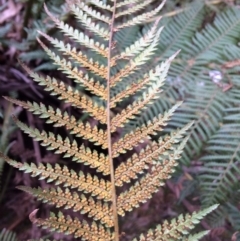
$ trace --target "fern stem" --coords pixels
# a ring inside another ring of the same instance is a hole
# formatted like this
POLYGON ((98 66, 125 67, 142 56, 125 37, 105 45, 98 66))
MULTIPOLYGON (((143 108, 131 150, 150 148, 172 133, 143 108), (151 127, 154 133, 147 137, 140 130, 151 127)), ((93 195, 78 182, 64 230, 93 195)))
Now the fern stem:
POLYGON ((119 226, 118 222, 117 205, 116 191, 115 184, 114 171, 114 167, 112 153, 112 148, 111 131, 111 127, 110 106, 110 88, 111 68, 111 52, 113 36, 114 28, 114 23, 116 7, 116 1, 118 0, 114 0, 114 3, 112 17, 110 29, 109 43, 108 60, 108 64, 107 85, 107 136, 108 144, 109 162, 111 179, 111 183, 112 203, 113 210, 114 226, 115 235, 114 239, 115 241, 119 241, 119 226))

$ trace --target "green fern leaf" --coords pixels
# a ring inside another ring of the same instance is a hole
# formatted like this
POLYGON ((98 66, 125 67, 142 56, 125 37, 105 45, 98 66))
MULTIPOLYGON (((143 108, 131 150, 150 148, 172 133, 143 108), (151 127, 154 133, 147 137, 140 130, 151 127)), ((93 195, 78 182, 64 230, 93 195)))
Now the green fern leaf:
POLYGON ((200 159, 205 165, 200 170, 205 172, 200 175, 202 196, 203 199, 203 203, 205 206, 216 201, 217 201, 221 204, 225 204, 231 194, 235 192, 236 188, 233 188, 239 183, 238 176, 240 172, 238 167, 239 163, 240 147, 240 136, 239 129, 240 125, 232 121, 239 121, 239 107, 234 109, 230 109, 227 111, 228 115, 225 123, 214 136, 210 139, 206 148, 207 154, 200 159))

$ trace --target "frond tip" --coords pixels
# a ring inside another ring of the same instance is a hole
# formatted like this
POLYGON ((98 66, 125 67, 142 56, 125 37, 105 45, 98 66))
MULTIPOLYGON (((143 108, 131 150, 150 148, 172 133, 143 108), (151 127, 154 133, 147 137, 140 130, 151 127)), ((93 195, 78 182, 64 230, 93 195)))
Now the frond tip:
POLYGON ((187 237, 185 236, 189 234, 190 230, 194 228, 196 224, 197 224, 208 214, 214 210, 218 207, 218 205, 214 205, 210 207, 205 209, 198 212, 195 212, 191 215, 189 214, 185 216, 181 215, 176 219, 176 218, 170 221, 171 222, 165 221, 162 225, 158 225, 156 229, 152 230, 149 230, 147 235, 146 236, 142 235, 137 239, 132 240, 135 241, 175 241, 179 240, 192 241, 198 240, 202 237, 208 233, 208 231, 203 232, 192 236, 187 237))

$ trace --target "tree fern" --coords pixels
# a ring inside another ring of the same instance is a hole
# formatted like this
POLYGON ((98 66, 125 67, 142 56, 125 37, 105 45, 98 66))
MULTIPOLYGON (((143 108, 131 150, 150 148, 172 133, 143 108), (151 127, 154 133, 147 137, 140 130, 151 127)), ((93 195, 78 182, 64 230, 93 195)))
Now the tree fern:
MULTIPOLYGON (((151 106, 159 96, 169 68, 177 53, 172 55, 162 63, 149 69, 145 73, 141 70, 155 54, 159 41, 162 28, 158 28, 159 19, 149 27, 146 36, 132 42, 128 48, 118 48, 118 42, 115 36, 120 37, 123 30, 144 22, 159 13, 163 6, 164 1, 157 7, 144 12, 142 10, 149 1, 128 0, 123 2, 112 1, 110 5, 101 1, 91 1, 89 5, 79 1, 67 1, 68 6, 81 24, 90 31, 93 37, 91 39, 85 34, 65 24, 54 16, 46 9, 47 14, 62 31, 71 38, 98 54, 99 58, 93 59, 82 51, 40 32, 40 34, 58 49, 58 53, 53 52, 41 40, 37 40, 49 56, 62 72, 75 81, 76 85, 84 86, 87 92, 83 92, 72 86, 49 76, 43 76, 35 73, 22 63, 22 66, 33 79, 47 91, 75 107, 89 114, 89 120, 85 123, 78 120, 73 116, 42 104, 21 101, 6 97, 10 101, 17 104, 39 116, 46 119, 46 123, 53 123, 55 127, 64 126, 74 136, 70 139, 54 133, 29 127, 14 117, 15 122, 18 127, 46 148, 71 159, 76 162, 85 164, 94 170, 90 172, 81 172, 77 173, 65 166, 47 164, 21 163, 0 154, 9 164, 40 179, 45 179, 49 182, 55 181, 55 186, 49 189, 22 187, 18 187, 45 202, 52 204, 58 208, 71 209, 75 212, 80 212, 93 220, 91 222, 68 216, 61 211, 57 214, 52 213, 48 219, 37 218, 35 209, 30 215, 30 220, 35 224, 85 240, 120 240, 120 235, 118 217, 123 216, 151 198, 154 193, 171 177, 188 139, 186 135, 193 123, 187 123, 181 128, 161 137, 156 141, 150 141, 152 135, 163 130, 181 103, 176 101, 172 107, 165 112, 159 113, 142 124, 114 140, 113 135, 126 126, 130 119, 134 119, 151 106), (139 154, 134 154, 127 160, 122 162, 117 166, 114 160, 145 141, 146 145, 139 154), (81 137, 100 147, 103 151, 95 151, 83 145, 78 147, 77 137, 81 137), (93 126, 90 122, 91 118, 98 121, 99 126, 93 126), (134 101, 125 101, 129 96, 134 97, 134 101), (122 111, 117 111, 118 106, 124 106, 122 111), (129 187, 122 189, 121 186, 129 183, 129 187), (123 83, 130 83, 123 89, 123 83), (91 98, 89 93, 98 97, 91 98)), ((208 233, 204 232, 193 235, 188 234, 201 219, 218 206, 214 204, 201 211, 185 216, 181 215, 169 222, 167 221, 134 240, 198 240, 208 233)))

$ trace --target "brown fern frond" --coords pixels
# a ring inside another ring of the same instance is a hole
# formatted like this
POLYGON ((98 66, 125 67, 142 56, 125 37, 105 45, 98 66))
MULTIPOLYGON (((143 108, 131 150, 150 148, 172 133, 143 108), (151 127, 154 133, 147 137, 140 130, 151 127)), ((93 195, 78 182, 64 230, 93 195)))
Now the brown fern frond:
POLYGON ((44 219, 36 218, 37 209, 34 212, 29 215, 31 221, 37 225, 42 227, 51 229, 53 231, 61 232, 67 234, 73 234, 75 238, 83 237, 83 240, 103 241, 109 240, 113 240, 113 236, 110 231, 109 229, 103 228, 105 227, 101 225, 97 225, 94 221, 90 226, 86 221, 79 221, 77 218, 73 219, 69 216, 65 217, 61 212, 59 212, 57 218, 54 213, 51 213, 51 215, 48 219, 44 219))
MULTIPOLYGON (((77 50, 69 45, 65 46, 63 43, 59 43, 57 39, 56 41, 53 40, 54 45, 56 46, 67 55, 68 55, 74 60, 97 75, 101 76, 102 78, 106 78, 107 70, 107 69, 104 65, 100 65, 98 62, 94 62, 91 58, 90 61, 86 55, 85 55, 80 51, 77 52, 77 50)), ((38 39, 37 39, 39 43, 45 51, 54 62, 56 64, 60 66, 64 73, 66 73, 72 78, 74 78, 77 73, 78 73, 77 68, 73 68, 71 62, 64 60, 66 59, 61 59, 59 56, 54 53, 49 49, 38 39)), ((100 94, 106 98, 106 93, 104 94, 100 94)))
POLYGON ((95 176, 93 177, 89 174, 85 175, 82 171, 78 174, 72 170, 70 170, 65 166, 61 167, 57 163, 53 168, 50 164, 44 165, 41 163, 37 166, 33 163, 30 164, 17 162, 11 159, 4 155, 0 151, 0 157, 4 159, 7 163, 16 168, 27 173, 31 173, 31 176, 35 177, 37 176, 41 176, 40 179, 47 179, 47 182, 51 182, 55 181, 56 186, 63 183, 64 187, 77 188, 78 191, 82 191, 86 193, 91 193, 92 196, 96 196, 97 199, 101 199, 107 201, 111 201, 111 193, 110 191, 111 183, 102 179, 100 179, 95 176))
POLYGON ((164 181, 170 178, 174 168, 177 164, 174 159, 171 160, 167 160, 162 163, 157 165, 156 164, 154 168, 152 168, 151 173, 148 174, 138 182, 135 185, 131 186, 130 190, 120 194, 118 197, 118 214, 122 216, 124 216, 126 211, 131 211, 134 207, 138 207, 140 203, 144 203, 147 200, 151 198, 152 194, 158 191, 160 186, 162 186, 166 183, 164 181))
POLYGON ((165 183, 164 181, 170 178, 175 168, 179 164, 175 161, 180 158, 183 148, 188 138, 186 138, 172 153, 168 153, 165 160, 160 163, 158 163, 152 167, 149 173, 147 174, 132 186, 131 186, 129 190, 122 193, 118 196, 118 214, 122 216, 124 215, 126 211, 131 211, 134 207, 138 207, 140 203, 144 203, 147 200, 152 197, 153 194, 159 190, 159 187, 164 185, 165 183))
MULTIPOLYGON (((139 91, 144 89, 147 85, 151 85, 151 89, 154 85, 154 90, 149 94, 153 95, 153 99, 156 94, 159 93, 158 88, 160 88, 166 77, 167 72, 170 64, 180 51, 177 51, 175 54, 170 57, 167 61, 162 63, 154 69, 149 71, 148 74, 145 75, 143 79, 136 81, 136 83, 133 83, 124 90, 112 98, 110 104, 112 108, 116 106, 116 104, 123 100, 123 99, 132 95, 139 91)), ((149 91, 151 90, 150 88, 149 91)))
MULTIPOLYGON (((100 8, 101 9, 107 10, 111 12, 112 12, 113 8, 112 6, 108 5, 105 1, 97 0, 90 0, 87 2, 91 3, 91 4, 96 6, 100 8)), ((80 0, 74 0, 77 2, 82 1, 80 0)))
POLYGON ((18 189, 22 190, 38 198, 38 200, 42 200, 47 203, 55 205, 58 208, 64 206, 64 209, 71 209, 75 212, 79 211, 83 214, 87 213, 88 217, 92 217, 96 221, 100 220, 102 224, 109 228, 113 226, 112 211, 108 204, 100 201, 95 201, 92 197, 88 198, 84 195, 79 196, 79 194, 75 192, 71 193, 71 191, 67 188, 63 190, 59 186, 57 189, 53 188, 48 189, 36 188, 31 188, 23 186, 19 186, 18 189))
POLYGON ((109 169, 107 169, 108 162, 108 158, 105 158, 103 154, 99 155, 96 151, 92 152, 89 148, 86 149, 83 144, 80 148, 79 148, 76 141, 74 140, 73 139, 72 144, 68 138, 63 139, 59 134, 56 136, 51 132, 47 133, 44 131, 40 132, 39 130, 35 128, 35 129, 29 127, 15 118, 14 119, 14 120, 18 127, 26 133, 33 138, 38 141, 42 141, 41 145, 43 146, 47 146, 48 151, 49 150, 55 150, 55 153, 59 154, 63 153, 67 153, 63 156, 66 157, 73 157, 72 160, 85 165, 88 165, 92 168, 96 168, 98 172, 102 171, 104 175, 108 175, 109 173, 109 169))
MULTIPOLYGON (((73 78, 74 82, 81 84, 88 90, 92 93, 100 97, 105 100, 106 100, 106 89, 99 81, 95 81, 93 78, 89 78, 89 76, 76 68, 72 67, 72 66, 71 62, 68 62, 66 66, 62 63, 66 60, 55 59, 56 64, 62 67, 60 68, 66 72, 70 78, 73 78)), ((73 49, 68 49, 68 44, 66 48, 63 42, 56 39, 54 39, 49 36, 45 34, 41 33, 41 34, 53 44, 56 46, 60 46, 59 49, 60 47, 63 52, 63 49, 67 48, 68 50, 69 51, 73 51, 73 49)), ((95 67, 94 70, 96 70, 95 67)), ((98 66, 99 68, 99 63, 98 66)))
POLYGON ((119 11, 116 15, 116 18, 126 15, 129 15, 135 13, 140 10, 144 8, 153 2, 155 0, 146 0, 143 2, 139 2, 141 3, 135 4, 133 5, 132 1, 124 1, 121 3, 117 4, 117 8, 119 8, 123 6, 131 4, 131 7, 125 6, 129 9, 123 11, 119 11))
POLYGON ((161 19, 161 17, 159 17, 154 23, 147 33, 144 34, 141 38, 136 40, 134 43, 129 46, 125 48, 125 50, 120 53, 120 54, 113 57, 112 56, 112 61, 113 59, 115 63, 116 60, 124 59, 127 59, 136 55, 143 51, 146 47, 148 47, 156 36, 156 35, 158 28, 158 24, 161 19))
POLYGON ((149 168, 149 165, 155 165, 154 159, 158 162, 164 161, 166 158, 166 153, 169 151, 174 149, 174 145, 178 143, 183 137, 186 133, 189 128, 193 125, 193 121, 183 128, 171 134, 159 139, 158 142, 152 142, 146 147, 141 151, 139 155, 135 154, 125 162, 123 162, 116 168, 115 173, 115 184, 122 187, 123 183, 130 182, 131 179, 136 179, 139 174, 143 173, 143 170, 149 168))
MULTIPOLYGON (((111 18, 105 15, 104 15, 95 9, 94 9, 91 7, 90 7, 83 2, 81 1, 76 1, 75 4, 74 11, 75 15, 81 18, 81 17, 84 13, 85 12, 88 16, 92 17, 97 20, 101 21, 109 25, 111 22, 111 18)), ((73 4, 71 0, 67 0, 68 5, 72 5, 73 4)))
POLYGON ((168 121, 169 121, 175 110, 180 106, 182 102, 179 102, 173 106, 169 111, 164 113, 164 115, 160 114, 158 117, 153 119, 152 122, 148 121, 147 125, 143 125, 142 127, 138 128, 134 131, 127 134, 122 138, 115 143, 113 145, 113 156, 116 157, 120 155, 121 153, 125 153, 127 149, 128 150, 133 150, 131 149, 146 138, 150 138, 149 135, 153 135, 156 134, 156 131, 161 131, 163 130, 163 126, 166 126, 168 121))
POLYGON ((125 22, 124 23, 117 26, 116 27, 117 30, 119 30, 123 28, 128 27, 145 22, 154 16, 161 10, 164 5, 166 1, 167 0, 163 0, 161 4, 158 7, 151 11, 150 12, 141 14, 136 17, 134 17, 131 19, 125 22))
MULTIPOLYGON (((143 92, 142 97, 142 101, 141 99, 136 101, 129 105, 124 109, 123 109, 121 113, 117 114, 112 120, 112 126, 111 131, 114 132, 117 128, 118 127, 123 127, 125 123, 127 123, 129 119, 134 119, 135 115, 139 113, 142 110, 149 104, 154 101, 157 97, 157 94, 161 92, 160 88, 163 84, 164 82, 170 65, 169 64, 164 69, 163 68, 164 72, 159 72, 154 76, 154 80, 159 80, 154 83, 145 91, 143 92)), ((150 79, 153 80, 153 78, 150 79)))
POLYGON ((143 96, 143 100, 138 100, 134 102, 135 103, 129 105, 118 114, 112 119, 112 126, 111 131, 114 132, 116 131, 118 127, 124 127, 124 123, 125 125, 129 120, 134 119, 135 115, 139 114, 139 112, 145 108, 147 104, 149 104, 155 100, 157 92, 158 93, 160 93, 160 90, 156 90, 151 93, 149 93, 149 92, 143 96))
MULTIPOLYGON (((80 16, 77 15, 78 13, 75 9, 76 9, 76 5, 74 4, 69 4, 68 6, 73 13, 75 14, 77 19, 88 29, 92 32, 106 40, 109 40, 109 29, 102 27, 101 28, 99 24, 94 23, 90 17, 88 17, 88 15, 83 12, 80 13, 82 15, 80 16)), ((59 26, 59 20, 50 13, 46 5, 44 5, 45 10, 49 17, 59 26)))
POLYGON ((69 103, 70 103, 78 108, 81 108, 86 112, 91 115, 102 123, 106 123, 106 117, 105 110, 102 106, 100 107, 89 98, 82 94, 78 91, 76 90, 74 91, 72 87, 68 86, 65 85, 63 81, 59 82, 54 78, 50 78, 52 77, 48 76, 45 78, 31 71, 28 67, 23 64, 22 65, 22 66, 31 77, 37 82, 41 85, 46 86, 44 90, 51 91, 51 95, 59 95, 58 99, 62 99, 69 103))
POLYGON ((160 35, 163 29, 163 27, 161 27, 157 32, 155 37, 154 39, 149 46, 144 49, 141 53, 131 60, 129 62, 125 67, 121 69, 118 73, 111 77, 110 82, 110 87, 113 87, 125 77, 129 75, 140 68, 141 65, 145 64, 147 60, 149 60, 156 50, 157 45, 159 40, 160 35))
POLYGON ((54 123, 55 128, 56 127, 65 126, 68 131, 69 129, 71 134, 75 134, 77 137, 81 137, 92 142, 96 145, 101 145, 103 149, 107 149, 107 141, 106 132, 101 129, 99 129, 95 126, 91 127, 89 123, 85 124, 81 122, 77 122, 76 118, 73 116, 69 116, 67 112, 62 113, 60 109, 53 109, 50 105, 47 109, 46 106, 41 103, 39 104, 35 102, 31 103, 30 101, 26 102, 18 100, 8 97, 3 97, 7 100, 32 112, 34 113, 32 114, 40 115, 40 118, 48 118, 45 123, 54 123))
POLYGON ((109 25, 108 25, 105 27, 103 27, 103 25, 98 24, 94 22, 92 18, 90 17, 89 16, 86 12, 76 10, 78 9, 76 5, 72 4, 71 4, 69 5, 68 5, 70 9, 79 21, 80 22, 88 29, 93 33, 108 41, 109 41, 110 36, 109 25))
POLYGON ((186 237, 189 233, 195 226, 196 224, 200 223, 201 219, 214 210, 219 206, 217 205, 213 205, 203 210, 196 212, 191 213, 193 214, 188 214, 185 216, 181 215, 177 218, 172 219, 169 223, 169 221, 164 221, 163 225, 159 225, 153 230, 149 230, 146 236, 142 235, 141 235, 139 239, 135 239, 132 241, 168 241, 172 240, 176 241, 178 240, 185 241, 192 240, 190 241, 198 240, 202 237, 208 233, 208 231, 201 232, 197 234, 192 236, 186 237))
MULTIPOLYGON (((113 0, 106 1, 98 0, 66 0, 67 6, 80 22, 80 26, 85 28, 82 32, 65 23, 50 13, 45 5, 45 9, 48 16, 62 32, 76 42, 73 47, 64 40, 58 40, 44 33, 38 32, 55 47, 57 51, 52 50, 38 38, 39 43, 56 66, 65 74, 74 81, 74 85, 65 83, 54 78, 38 75, 22 64, 27 73, 41 86, 52 95, 79 109, 90 116, 85 115, 79 119, 52 106, 16 100, 9 97, 4 97, 15 104, 19 105, 51 123, 56 127, 65 127, 72 136, 68 137, 32 128, 14 118, 16 125, 48 150, 52 150, 66 158, 64 162, 73 161, 81 163, 78 170, 87 165, 91 168, 82 168, 86 173, 81 172, 77 173, 66 166, 44 164, 38 161, 38 165, 17 162, 0 153, 0 159, 40 180, 44 179, 48 182, 54 182, 55 187, 46 189, 38 188, 20 187, 20 189, 31 194, 44 202, 52 204, 57 208, 70 209, 74 212, 78 212, 78 219, 71 218, 59 212, 58 216, 51 214, 50 218, 44 220, 36 217, 37 209, 30 214, 30 220, 38 225, 71 235, 78 239, 97 241, 119 241, 121 236, 119 230, 119 215, 123 216, 129 211, 150 199, 173 173, 187 141, 186 134, 192 123, 181 129, 159 138, 157 142, 148 141, 145 148, 141 150, 139 154, 133 154, 126 162, 119 158, 120 163, 116 164, 114 159, 138 146, 142 142, 164 129, 176 109, 180 106, 181 102, 177 102, 171 109, 163 113, 159 113, 150 118, 143 118, 144 122, 139 126, 134 128, 130 127, 130 120, 137 120, 138 116, 143 114, 142 110, 148 108, 159 95, 171 63, 178 52, 161 64, 150 68, 150 61, 154 56, 159 46, 159 40, 163 27, 157 27, 161 17, 156 16, 163 6, 166 0, 162 1, 158 7, 146 13, 142 11, 147 5, 152 4, 153 0, 125 0, 121 1, 113 0), (121 30, 153 18, 158 20, 144 27, 143 32, 138 39, 128 41, 128 47, 124 44, 118 45, 119 40, 130 31, 121 30), (76 136, 91 142, 91 149, 83 145, 78 144, 76 136), (125 189, 116 190, 125 183, 129 183, 125 189), (89 218, 88 223, 79 219, 89 218), (84 88, 84 92, 78 91, 79 87, 84 88), (132 100, 125 100, 129 95, 132 100)), ((140 240, 156 241, 185 240, 192 237, 187 232, 215 206, 199 214, 180 218, 176 221, 167 222, 146 234, 140 236, 140 240)))
MULTIPOLYGON (((104 57, 107 57, 108 51, 107 47, 103 44, 101 44, 93 39, 92 39, 83 33, 78 31, 78 30, 61 21, 48 12, 51 19, 59 29, 65 33, 63 34, 65 34, 73 39, 77 42, 83 45, 96 52, 104 57)), ((50 37, 50 36, 40 31, 37 31, 47 39, 50 37)))
MULTIPOLYGON (((88 90, 93 94, 94 94, 102 98, 102 99, 106 100, 106 89, 99 81, 95 81, 93 78, 89 78, 89 76, 76 68, 72 67, 72 66, 71 62, 66 62, 66 60, 64 59, 60 60, 60 58, 55 58, 55 54, 54 56, 50 51, 51 56, 56 60, 54 60, 57 65, 59 65, 64 72, 77 83, 81 84, 88 90)), ((72 53, 77 51, 73 49, 68 45, 65 46, 63 42, 56 39, 54 39, 47 35, 43 33, 40 34, 50 41, 54 46, 59 47, 60 50, 63 51, 66 49, 72 53)), ((92 64, 89 62, 86 63, 82 60, 81 60, 84 65, 85 63, 85 67, 89 66, 90 70, 92 67, 92 71, 97 71, 96 73, 100 74, 99 73, 103 75, 102 70, 99 69, 99 65, 98 63, 92 64)), ((77 55, 79 58, 79 53, 77 55)))
POLYGON ((139 0, 125 0, 121 1, 121 2, 116 4, 116 8, 119 8, 130 4, 133 5, 139 2, 139 0))
POLYGON ((126 211, 131 211, 134 207, 138 207, 140 203, 146 202, 153 194, 159 190, 159 187, 164 185, 165 183, 164 181, 170 178, 173 174, 175 167, 179 164, 175 161, 181 157, 181 153, 188 138, 184 138, 186 139, 175 149, 174 149, 172 153, 169 153, 169 159, 166 159, 159 163, 153 166, 148 174, 147 174, 132 186, 131 186, 129 190, 122 193, 118 196, 118 215, 124 215, 126 211))

